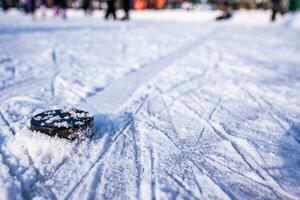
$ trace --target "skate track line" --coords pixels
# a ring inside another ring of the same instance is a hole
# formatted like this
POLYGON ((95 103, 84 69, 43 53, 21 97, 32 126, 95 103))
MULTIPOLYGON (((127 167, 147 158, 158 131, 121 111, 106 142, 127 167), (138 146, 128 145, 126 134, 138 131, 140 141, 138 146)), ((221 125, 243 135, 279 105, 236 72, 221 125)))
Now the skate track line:
POLYGON ((126 100, 143 84, 147 82, 156 75, 160 72, 192 51, 196 48, 204 43, 213 35, 217 32, 218 28, 214 28, 204 35, 204 36, 186 44, 174 51, 152 62, 142 65, 139 69, 120 78, 116 80, 106 87, 105 87, 103 91, 96 95, 90 97, 86 99, 87 103, 83 102, 80 106, 85 109, 93 113, 97 112, 106 113, 117 112, 126 100))

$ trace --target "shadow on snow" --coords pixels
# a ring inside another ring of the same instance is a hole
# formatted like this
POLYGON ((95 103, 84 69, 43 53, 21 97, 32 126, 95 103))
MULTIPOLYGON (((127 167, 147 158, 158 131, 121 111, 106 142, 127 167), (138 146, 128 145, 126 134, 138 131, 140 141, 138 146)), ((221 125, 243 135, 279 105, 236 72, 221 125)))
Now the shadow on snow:
POLYGON ((283 165, 277 175, 278 178, 278 182, 282 185, 288 186, 288 190, 292 190, 288 192, 293 192, 296 196, 300 196, 300 123, 296 123, 298 124, 293 124, 287 132, 281 139, 280 143, 279 144, 279 155, 283 160, 283 165))
POLYGON ((95 140, 102 138, 106 133, 108 136, 112 136, 121 131, 127 124, 133 120, 133 118, 132 113, 126 112, 122 112, 124 113, 112 114, 95 114, 94 117, 95 130, 92 139, 95 140))

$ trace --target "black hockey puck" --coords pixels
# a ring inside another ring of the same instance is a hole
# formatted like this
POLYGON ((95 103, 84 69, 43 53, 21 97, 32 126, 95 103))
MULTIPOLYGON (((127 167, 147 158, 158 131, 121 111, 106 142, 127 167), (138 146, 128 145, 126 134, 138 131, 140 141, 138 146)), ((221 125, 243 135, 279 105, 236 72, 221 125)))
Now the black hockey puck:
POLYGON ((77 138, 90 136, 92 132, 93 128, 93 124, 94 118, 90 113, 80 110, 72 108, 73 109, 69 109, 63 110, 64 109, 52 110, 46 111, 36 115, 32 118, 30 122, 30 126, 31 130, 41 132, 47 134, 51 136, 57 136, 63 138, 71 139, 72 140, 77 138))

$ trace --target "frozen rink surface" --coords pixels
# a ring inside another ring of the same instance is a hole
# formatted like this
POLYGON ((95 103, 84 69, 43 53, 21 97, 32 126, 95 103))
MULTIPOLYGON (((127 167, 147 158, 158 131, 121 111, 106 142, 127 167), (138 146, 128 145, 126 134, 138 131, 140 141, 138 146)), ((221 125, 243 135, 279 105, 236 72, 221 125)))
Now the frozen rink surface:
POLYGON ((80 11, 68 11, 68 21, 52 17, 50 10, 46 19, 42 19, 39 12, 35 20, 14 10, 6 14, 0 13, 0 199, 242 199, 300 199, 300 13, 289 14, 270 24, 270 11, 238 11, 230 21, 216 22, 212 19, 220 13, 213 11, 199 10, 193 11, 145 11, 132 13, 132 20, 128 22, 103 21, 101 11, 92 16, 84 16, 80 11), (29 120, 33 115, 45 110, 73 106, 90 111, 95 116, 95 132, 92 138, 81 141, 69 141, 30 131, 29 120))

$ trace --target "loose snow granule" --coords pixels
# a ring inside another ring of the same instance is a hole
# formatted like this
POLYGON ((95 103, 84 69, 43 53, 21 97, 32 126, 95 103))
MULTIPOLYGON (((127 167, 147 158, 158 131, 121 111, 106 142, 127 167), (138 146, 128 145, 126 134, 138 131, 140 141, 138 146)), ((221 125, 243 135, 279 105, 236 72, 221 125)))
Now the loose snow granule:
POLYGON ((84 122, 83 122, 77 121, 79 122, 75 122, 75 125, 84 125, 84 122))
POLYGON ((84 113, 79 113, 72 111, 70 111, 71 117, 75 119, 87 117, 88 116, 87 113, 82 112, 84 113))
POLYGON ((55 116, 51 115, 47 115, 43 117, 43 120, 47 120, 55 116))
POLYGON ((57 116, 53 117, 49 119, 46 121, 45 122, 45 123, 50 124, 54 123, 53 122, 61 120, 61 117, 60 116, 57 116))
POLYGON ((68 128, 69 126, 67 122, 56 122, 52 124, 56 127, 64 127, 68 128))
POLYGON ((42 117, 40 116, 38 116, 34 118, 35 120, 40 121, 42 120, 42 117))

